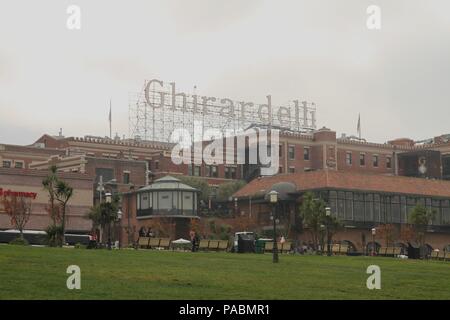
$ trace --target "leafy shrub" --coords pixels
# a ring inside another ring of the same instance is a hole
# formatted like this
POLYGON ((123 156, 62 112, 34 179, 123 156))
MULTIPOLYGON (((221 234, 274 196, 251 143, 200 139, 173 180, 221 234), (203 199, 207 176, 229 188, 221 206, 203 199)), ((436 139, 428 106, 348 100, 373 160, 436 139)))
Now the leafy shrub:
POLYGON ((230 234, 226 232, 222 232, 221 234, 220 232, 219 240, 229 240, 230 236, 230 234))
POLYGON ((62 235, 63 231, 62 226, 56 225, 58 226, 51 225, 46 228, 46 243, 47 245, 52 247, 59 246, 62 238, 62 235))
POLYGON ((75 249, 86 249, 87 247, 87 246, 80 243, 76 243, 75 245, 75 249))
POLYGON ((21 237, 18 237, 13 240, 9 242, 9 244, 14 245, 29 245, 28 241, 25 239, 21 237))

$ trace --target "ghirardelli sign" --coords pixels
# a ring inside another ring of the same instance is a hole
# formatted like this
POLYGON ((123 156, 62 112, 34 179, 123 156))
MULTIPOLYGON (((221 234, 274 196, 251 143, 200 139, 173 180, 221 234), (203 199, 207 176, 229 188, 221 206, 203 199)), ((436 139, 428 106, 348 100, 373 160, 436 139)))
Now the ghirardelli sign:
POLYGON ((309 131, 316 128, 316 111, 315 104, 298 99, 289 101, 284 104, 277 104, 271 95, 266 95, 259 104, 251 101, 239 101, 226 97, 215 97, 197 93, 188 93, 177 90, 176 82, 166 82, 156 79, 145 82, 143 91, 130 99, 130 132, 132 137, 138 137, 147 140, 170 141, 170 137, 174 129, 183 128, 191 131, 192 136, 195 123, 201 123, 202 129, 219 129, 223 131, 231 131, 235 133, 242 131, 252 126, 269 126, 296 132, 309 131))

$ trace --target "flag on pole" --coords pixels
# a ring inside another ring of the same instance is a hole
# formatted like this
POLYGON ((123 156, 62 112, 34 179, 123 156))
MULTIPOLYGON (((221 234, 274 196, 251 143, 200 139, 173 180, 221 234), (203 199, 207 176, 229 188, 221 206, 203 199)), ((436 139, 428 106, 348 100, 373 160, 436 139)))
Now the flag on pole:
POLYGON ((358 114, 358 120, 357 127, 357 131, 359 138, 360 140, 361 138, 361 127, 360 118, 360 114, 358 114))

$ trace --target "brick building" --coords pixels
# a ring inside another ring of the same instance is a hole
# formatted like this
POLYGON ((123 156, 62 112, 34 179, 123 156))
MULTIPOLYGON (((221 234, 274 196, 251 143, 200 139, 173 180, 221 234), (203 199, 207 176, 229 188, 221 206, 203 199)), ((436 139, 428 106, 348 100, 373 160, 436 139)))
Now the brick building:
POLYGON ((34 162, 46 161, 53 156, 64 156, 66 151, 52 148, 40 148, 33 146, 24 146, 4 144, 0 144, 0 168, 11 168, 24 169, 29 168, 30 164, 34 162))
MULTIPOLYGON (((255 179, 233 195, 238 199, 239 214, 253 215, 261 229, 272 229, 272 223, 270 219, 271 209, 264 196, 276 183, 289 183, 296 187, 290 194, 293 200, 281 204, 278 208, 278 213, 280 217, 281 229, 288 235, 290 227, 297 223, 299 208, 303 194, 308 191, 313 192, 317 198, 322 198, 331 209, 331 214, 337 217, 344 225, 343 230, 337 233, 334 239, 338 241, 346 241, 351 243, 356 250, 364 252, 365 248, 371 239, 371 229, 389 224, 394 226, 398 241, 405 245, 408 240, 400 236, 402 226, 408 223, 408 215, 417 203, 421 203, 428 208, 436 210, 436 216, 428 227, 426 241, 430 248, 436 248, 441 250, 450 244, 450 181, 370 174, 366 173, 341 172, 329 169, 323 169, 312 172, 306 172, 291 174, 282 174, 275 176, 255 179)), ((308 232, 301 234, 300 239, 304 241, 309 241, 308 232)), ((387 246, 383 239, 376 239, 377 244, 387 246)))
MULTIPOLYGON (((450 179, 450 139, 447 134, 419 142, 406 138, 392 140, 382 144, 368 142, 343 135, 338 139, 335 132, 325 127, 310 133, 295 133, 281 130, 279 151, 280 155, 280 173, 294 173, 328 168, 342 171, 415 176, 450 179), (418 171, 421 164, 431 168, 425 174, 418 171)), ((169 143, 115 138, 113 139, 87 136, 83 138, 45 135, 29 146, 0 145, 0 159, 2 166, 15 166, 28 168, 31 163, 45 161, 52 156, 68 157, 78 155, 99 158, 137 160, 147 162, 150 180, 167 175, 187 175, 196 176, 206 179, 210 184, 215 185, 235 179, 243 179, 250 180, 258 175, 258 168, 239 164, 195 165, 182 164, 176 166, 171 159, 171 152, 174 145, 169 143)))
POLYGON ((54 150, 58 150, 66 156, 83 155, 99 158, 123 159, 143 161, 147 162, 150 182, 163 176, 170 175, 186 175, 197 176, 206 180, 212 185, 217 185, 235 179, 241 179, 240 166, 227 166, 223 165, 209 166, 202 164, 198 166, 185 164, 177 165, 172 162, 171 157, 171 151, 175 144, 162 142, 127 139, 121 139, 117 137, 113 139, 87 136, 83 138, 73 137, 52 136, 45 134, 37 140, 32 146, 43 148, 50 148, 54 150))
MULTIPOLYGON (((0 188, 5 191, 35 193, 36 197, 31 200, 32 212, 30 219, 26 226, 26 229, 35 230, 44 230, 50 223, 49 215, 46 209, 48 204, 48 194, 44 189, 42 185, 42 180, 47 176, 48 172, 43 170, 34 170, 10 168, 0 168, 0 188)), ((85 174, 77 173, 58 173, 58 177, 68 183, 74 190, 73 196, 68 203, 67 214, 67 233, 88 233, 91 229, 91 222, 84 217, 89 210, 93 203, 92 194, 92 181, 91 177, 85 174)), ((4 211, 0 204, 0 230, 12 229, 9 216, 4 211)))
MULTIPOLYGON (((253 185, 258 183, 261 169, 258 165, 242 164, 215 164, 207 165, 204 161, 200 164, 185 164, 177 165, 172 162, 171 155, 174 144, 159 142, 114 138, 114 139, 88 136, 82 138, 44 135, 30 146, 0 145, 0 165, 6 170, 23 169, 39 171, 46 171, 49 165, 55 164, 61 172, 82 173, 91 180, 91 196, 94 202, 97 197, 96 187, 101 175, 109 191, 124 193, 129 191, 133 186, 136 190, 149 184, 163 176, 170 175, 175 177, 181 175, 195 176, 207 180, 210 185, 216 186, 222 183, 239 179, 245 179, 253 185)), ((281 130, 279 137, 279 175, 273 179, 286 179, 290 176, 313 171, 343 174, 342 179, 360 174, 370 174, 371 177, 402 176, 431 179, 450 179, 450 135, 444 135, 418 142, 405 138, 392 140, 382 144, 367 142, 363 140, 343 135, 338 139, 335 131, 325 128, 308 133, 297 133, 281 130)), ((236 160, 237 143, 229 147, 224 138, 224 155, 231 150, 236 160)), ((429 188, 433 182, 423 179, 419 181, 429 188)), ((248 143, 241 151, 248 153, 248 143)), ((243 202, 242 212, 252 212, 247 210, 243 202)), ((202 142, 205 147, 210 142, 202 142)), ((0 176, 0 185, 4 182, 0 176)), ((367 191, 363 188, 355 190, 367 191)), ((379 192, 385 192, 382 187, 379 192)), ((24 173, 24 177, 31 177, 24 173)))
POLYGON ((45 161, 35 162, 29 165, 29 169, 44 170, 48 169, 51 165, 55 165, 60 172, 78 172, 86 174, 93 179, 93 184, 94 192, 101 175, 103 182, 111 184, 116 192, 127 192, 131 186, 138 188, 148 185, 148 180, 147 167, 148 163, 144 161, 124 159, 107 158, 88 156, 84 154, 66 157, 53 156, 45 161))

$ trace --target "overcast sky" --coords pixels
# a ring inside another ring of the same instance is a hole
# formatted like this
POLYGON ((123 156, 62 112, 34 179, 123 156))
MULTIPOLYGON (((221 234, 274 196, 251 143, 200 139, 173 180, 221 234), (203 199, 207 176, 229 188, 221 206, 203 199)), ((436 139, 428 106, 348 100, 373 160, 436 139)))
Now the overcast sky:
POLYGON ((113 134, 128 135, 128 94, 141 90, 145 79, 157 78, 166 81, 175 81, 178 88, 191 92, 195 84, 198 94, 264 103, 265 96, 271 93, 273 105, 295 99, 312 101, 317 104, 317 125, 332 128, 339 133, 356 134, 357 118, 361 114, 362 136, 370 141, 383 142, 396 137, 426 138, 450 132, 450 1, 376 0, 319 1, 207 0, 102 1, 92 0, 42 0, 38 1, 0 0, 0 143, 31 144, 43 133, 57 134, 61 127, 65 136, 108 135, 109 99, 113 106, 113 134), (381 7, 381 30, 368 30, 366 8, 373 3, 381 7), (66 9, 71 3, 81 7, 81 30, 68 30, 66 9))

